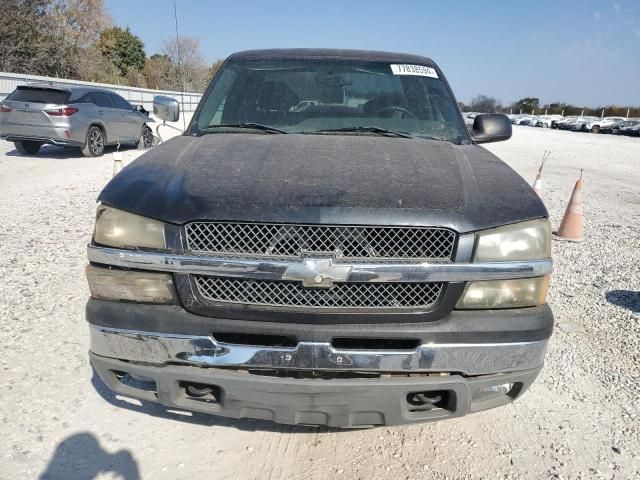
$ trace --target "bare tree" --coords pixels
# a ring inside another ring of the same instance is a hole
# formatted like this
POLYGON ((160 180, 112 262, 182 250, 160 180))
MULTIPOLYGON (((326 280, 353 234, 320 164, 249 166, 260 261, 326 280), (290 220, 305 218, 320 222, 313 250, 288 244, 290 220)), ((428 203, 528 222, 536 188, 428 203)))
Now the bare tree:
POLYGON ((192 91, 203 91, 209 79, 209 68, 205 63, 201 54, 199 40, 189 37, 182 36, 177 39, 165 40, 162 43, 163 50, 173 66, 174 82, 168 81, 175 84, 179 90, 192 91))
POLYGON ((487 113, 492 113, 496 112, 497 102, 495 98, 482 95, 478 95, 472 99, 471 103, 468 107, 470 111, 476 112, 487 113))

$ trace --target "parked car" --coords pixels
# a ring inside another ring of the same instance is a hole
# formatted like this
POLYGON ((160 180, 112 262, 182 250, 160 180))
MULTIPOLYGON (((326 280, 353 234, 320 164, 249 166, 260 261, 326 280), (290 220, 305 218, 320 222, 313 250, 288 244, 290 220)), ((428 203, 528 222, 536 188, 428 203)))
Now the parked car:
POLYGON ((478 113, 472 112, 464 112, 466 113, 462 113, 463 119, 465 123, 468 128, 472 128, 473 126, 474 120, 478 113))
POLYGON ((567 124, 567 129, 574 131, 588 131, 587 126, 590 123, 598 120, 598 117, 581 116, 567 124))
POLYGON ((553 125, 552 125, 554 121, 558 121, 564 118, 560 115, 545 115, 540 117, 539 117, 537 122, 536 125, 538 127, 548 128, 552 128, 553 125))
POLYGON ((626 120, 616 129, 615 129, 613 133, 624 135, 633 136, 640 136, 640 120, 626 120))
POLYGON ((516 124, 523 126, 534 126, 534 124, 537 120, 533 117, 524 117, 526 118, 519 119, 519 120, 516 124))
POLYGON ((609 133, 615 128, 619 127, 623 123, 625 119, 621 117, 606 117, 589 122, 586 124, 585 129, 594 133, 609 133))
POLYGON ((531 125, 531 124, 534 119, 534 117, 530 116, 518 116, 520 117, 515 117, 512 121, 513 124, 518 125, 531 125))
MULTIPOLYGON (((551 230, 546 208, 531 187, 507 165, 477 144, 510 139, 512 126, 504 114, 478 114, 469 132, 442 71, 431 59, 416 55, 352 50, 292 49, 248 51, 232 55, 222 64, 205 93, 186 132, 154 148, 123 169, 100 193, 95 228, 88 252, 87 276, 91 293, 85 313, 91 330, 91 364, 108 387, 122 395, 222 416, 259 418, 283 423, 343 427, 411 423, 455 417, 509 403, 522 395, 540 372, 554 320, 545 300, 551 271, 551 230), (290 108, 304 100, 318 102, 300 113, 290 108)), ((162 120, 176 121, 179 110, 177 101, 157 98, 154 111, 162 120)))
POLYGON ((122 97, 108 90, 98 88, 60 85, 46 83, 19 86, 0 105, 0 138, 13 141, 17 150, 23 154, 36 155, 43 144, 77 147, 81 148, 83 156, 92 157, 102 156, 105 146, 118 144, 134 144, 142 148, 150 148, 153 144, 153 134, 148 124, 154 121, 139 108, 134 107, 122 97))
POLYGON ((558 120, 552 121, 551 127, 557 129, 568 129, 568 124, 578 119, 580 117, 574 116, 568 116, 558 120))

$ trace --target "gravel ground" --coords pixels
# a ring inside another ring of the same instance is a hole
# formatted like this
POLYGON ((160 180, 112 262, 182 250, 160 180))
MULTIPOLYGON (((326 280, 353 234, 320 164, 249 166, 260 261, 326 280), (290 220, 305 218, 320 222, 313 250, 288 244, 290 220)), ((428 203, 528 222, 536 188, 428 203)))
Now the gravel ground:
MULTIPOLYGON (((154 479, 197 478, 363 478, 640 478, 640 333, 640 139, 516 127, 512 141, 487 146, 531 182, 545 148, 553 151, 544 175, 544 197, 554 225, 558 225, 580 168, 584 168, 585 240, 582 244, 554 241, 555 272, 549 298, 557 320, 544 371, 528 393, 513 405, 466 417, 433 424, 363 430, 336 431, 276 425, 267 422, 227 420, 199 414, 183 415, 152 404, 141 404, 113 396, 94 376, 87 361, 88 335, 82 311, 89 292, 84 279, 85 247, 91 235, 96 195, 112 174, 111 158, 84 159, 74 152, 46 146, 38 157, 20 157, 10 144, 0 141, 0 319, 3 327, 0 361, 1 400, 0 479, 26 478, 73 479, 97 478, 154 479)), ((139 152, 127 151, 129 160, 139 152)))

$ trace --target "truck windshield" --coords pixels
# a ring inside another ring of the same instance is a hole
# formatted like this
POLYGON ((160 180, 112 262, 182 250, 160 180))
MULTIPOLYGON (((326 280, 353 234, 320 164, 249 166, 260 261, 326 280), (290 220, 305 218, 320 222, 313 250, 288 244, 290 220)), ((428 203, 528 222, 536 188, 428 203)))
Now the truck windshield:
POLYGON ((228 60, 207 93, 200 111, 191 128, 192 133, 217 133, 252 130, 258 133, 291 133, 357 135, 388 134, 395 136, 429 138, 458 143, 468 141, 468 135, 455 102, 439 72, 427 65, 402 65, 385 62, 321 60, 298 59, 294 60, 270 60, 228 60))

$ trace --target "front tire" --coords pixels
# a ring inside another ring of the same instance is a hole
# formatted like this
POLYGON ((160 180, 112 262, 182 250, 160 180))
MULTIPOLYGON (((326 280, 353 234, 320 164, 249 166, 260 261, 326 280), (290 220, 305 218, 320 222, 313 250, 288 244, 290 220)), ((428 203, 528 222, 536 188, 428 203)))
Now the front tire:
POLYGON ((38 153, 40 149, 43 144, 39 142, 32 141, 28 141, 24 140, 25 141, 14 141, 14 145, 18 152, 24 155, 34 155, 38 153))
POLYGON ((151 128, 145 125, 142 130, 141 136, 137 146, 138 149, 144 150, 152 148, 155 144, 155 138, 151 129, 151 128))
POLYGON ((86 139, 85 144, 82 148, 82 154, 86 157, 99 157, 103 155, 104 151, 105 144, 105 140, 104 133, 100 127, 96 126, 91 126, 88 131, 86 139))
POLYGON ((600 127, 596 125, 594 125, 591 129, 591 133, 599 133, 600 131, 600 127))

